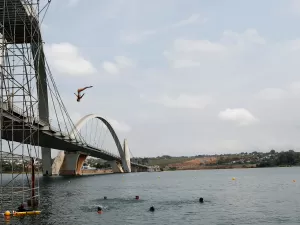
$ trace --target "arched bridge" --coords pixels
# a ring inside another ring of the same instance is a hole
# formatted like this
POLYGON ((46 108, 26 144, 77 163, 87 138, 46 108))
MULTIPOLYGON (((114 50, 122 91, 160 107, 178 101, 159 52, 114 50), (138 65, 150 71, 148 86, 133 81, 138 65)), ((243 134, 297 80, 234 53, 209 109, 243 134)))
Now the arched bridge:
MULTIPOLYGON (((2 122, 6 129, 2 133, 2 138, 7 140, 19 142, 24 142, 29 144, 33 140, 23 140, 23 133, 30 130, 36 133, 32 136, 37 140, 32 142, 38 143, 39 138, 39 146, 52 149, 56 149, 65 151, 65 156, 63 161, 61 164, 62 175, 73 175, 80 174, 80 169, 84 160, 89 156, 103 159, 111 163, 114 172, 131 172, 131 168, 134 167, 133 171, 147 171, 148 167, 146 166, 130 162, 130 157, 129 152, 125 145, 123 149, 118 137, 111 124, 106 119, 99 115, 95 114, 91 114, 84 117, 77 123, 70 134, 63 133, 49 124, 37 118, 31 118, 21 114, 19 108, 15 106, 11 107, 7 104, 3 104, 0 108, 2 108, 3 112, 2 122), (88 143, 83 140, 79 133, 80 129, 91 119, 97 119, 103 122, 113 138, 119 152, 118 155, 99 148, 88 143), (25 127, 23 131, 18 128, 22 126, 25 127), (15 121, 11 127, 11 120, 15 121)), ((44 173, 50 175, 52 170, 51 165, 44 168, 44 173)))

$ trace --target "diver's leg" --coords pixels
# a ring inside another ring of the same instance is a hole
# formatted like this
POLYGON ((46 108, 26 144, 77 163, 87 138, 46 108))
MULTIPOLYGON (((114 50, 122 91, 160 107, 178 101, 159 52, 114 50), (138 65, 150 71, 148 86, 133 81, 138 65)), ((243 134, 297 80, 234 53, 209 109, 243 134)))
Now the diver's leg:
POLYGON ((78 92, 78 94, 88 88, 94 87, 92 86, 86 86, 88 87, 81 88, 77 90, 78 92))

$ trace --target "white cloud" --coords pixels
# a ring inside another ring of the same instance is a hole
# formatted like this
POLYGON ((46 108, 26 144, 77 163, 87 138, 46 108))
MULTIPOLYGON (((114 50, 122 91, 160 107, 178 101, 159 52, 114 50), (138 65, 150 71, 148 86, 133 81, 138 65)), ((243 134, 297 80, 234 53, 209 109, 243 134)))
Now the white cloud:
POLYGON ((299 97, 300 95, 300 82, 294 81, 296 82, 291 83, 288 88, 289 92, 294 96, 299 97))
POLYGON ((133 44, 138 43, 146 39, 147 37, 152 36, 158 33, 161 33, 168 32, 169 28, 171 27, 175 28, 184 26, 195 23, 203 23, 207 22, 207 18, 201 18, 199 14, 193 14, 187 19, 180 21, 177 23, 168 26, 161 29, 151 29, 139 31, 133 31, 121 32, 120 39, 122 41, 128 44, 133 44))
POLYGON ((251 43, 258 44, 266 44, 266 40, 258 34, 257 30, 253 29, 246 29, 245 32, 241 33, 234 32, 230 30, 227 30, 223 32, 223 37, 221 38, 221 42, 225 43, 223 44, 228 44, 232 43, 240 45, 243 45, 251 43))
POLYGON ((61 43, 57 44, 45 45, 45 52, 53 67, 59 72, 70 75, 74 76, 85 75, 91 74, 96 72, 96 70, 91 63, 82 57, 79 52, 77 47, 69 43, 61 43))
POLYGON ((184 26, 198 22, 200 22, 204 23, 208 20, 206 18, 202 18, 202 20, 199 14, 194 14, 192 15, 187 19, 183 20, 182 20, 177 23, 173 24, 172 27, 179 27, 184 26))
POLYGON ((68 2, 68 6, 73 7, 71 6, 76 6, 79 2, 81 0, 69 0, 68 2))
POLYGON ((201 63, 199 62, 187 59, 180 59, 178 60, 174 60, 173 63, 173 67, 176 68, 188 68, 197 67, 201 66, 201 63))
POLYGON ((248 125, 252 124, 258 120, 247 110, 243 108, 236 108, 232 109, 228 108, 226 110, 222 111, 218 114, 219 119, 223 120, 236 122, 239 125, 248 125))
POLYGON ((158 32, 155 30, 146 30, 142 31, 134 31, 126 33, 122 33, 120 38, 122 39, 120 40, 128 44, 132 44, 137 43, 143 40, 149 36, 156 34, 158 32))
POLYGON ((174 41, 174 50, 178 52, 198 52, 196 51, 203 52, 212 52, 219 53, 227 49, 226 48, 226 47, 220 44, 211 42, 207 40, 190 40, 178 39, 174 41))
POLYGON ((227 67, 240 61, 242 57, 254 57, 255 51, 259 49, 266 44, 265 39, 259 35, 257 31, 253 29, 248 29, 242 33, 238 33, 228 30, 223 32, 223 34, 219 41, 214 41, 199 39, 185 39, 179 38, 174 40, 173 43, 172 49, 164 51, 164 55, 170 63, 171 67, 175 68, 202 67, 208 67, 216 65, 223 66, 227 67))
POLYGON ((264 100, 285 100, 289 99, 296 98, 300 97, 300 82, 295 81, 286 86, 288 87, 276 88, 265 88, 258 92, 257 97, 264 100))
POLYGON ((109 118, 107 119, 108 121, 111 125, 115 131, 123 132, 127 132, 131 131, 131 127, 127 124, 123 122, 120 122, 114 119, 109 118))
POLYGON ((115 62, 105 61, 102 64, 103 69, 107 72, 111 74, 119 74, 122 69, 126 69, 133 68, 136 66, 136 63, 131 59, 127 57, 123 56, 117 56, 113 59, 115 59, 115 62))
POLYGON ((121 68, 131 68, 135 67, 135 62, 133 60, 128 58, 124 56, 116 56, 115 59, 117 65, 121 68))
POLYGON ((103 69, 107 72, 111 74, 117 74, 119 73, 119 69, 117 65, 117 64, 107 61, 104 61, 102 64, 103 69))
POLYGON ((289 93, 286 91, 282 89, 278 88, 265 88, 258 93, 258 97, 265 100, 274 100, 283 99, 287 97, 288 97, 289 93))
POLYGON ((300 13, 300 2, 297 0, 288 0, 287 3, 288 1, 288 6, 286 11, 289 13, 294 13, 292 14, 299 15, 300 13))
POLYGON ((155 102, 163 105, 170 108, 180 108, 199 109, 203 109, 207 106, 212 103, 212 97, 208 96, 196 96, 184 94, 180 94, 177 98, 172 98, 168 96, 164 96, 155 101, 155 102))

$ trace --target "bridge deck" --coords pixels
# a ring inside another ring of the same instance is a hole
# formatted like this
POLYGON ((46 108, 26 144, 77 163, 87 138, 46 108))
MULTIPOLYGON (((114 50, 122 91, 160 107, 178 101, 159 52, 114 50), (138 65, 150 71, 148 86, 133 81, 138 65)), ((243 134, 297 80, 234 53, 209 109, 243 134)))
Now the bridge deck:
POLYGON ((39 42, 41 37, 40 32, 39 25, 35 15, 34 16, 34 11, 31 6, 35 4, 29 4, 30 0, 0 0, 0 32, 8 43, 13 43, 17 44, 26 43, 39 42))
MULTIPOLYGON (((20 114, 16 107, 12 107, 14 108, 9 110, 8 105, 4 104, 0 108, 2 108, 2 116, 1 121, 3 125, 1 136, 4 139, 21 143, 25 143, 33 145, 38 145, 44 147, 61 150, 72 152, 83 152, 90 156, 103 159, 109 161, 116 160, 121 162, 121 158, 104 150, 88 145, 70 137, 66 134, 60 132, 44 122, 35 118, 28 118, 20 114), (24 137, 31 137, 26 139, 24 141, 24 137)), ((141 167, 146 168, 147 166, 134 163, 130 164, 137 167, 141 167)))

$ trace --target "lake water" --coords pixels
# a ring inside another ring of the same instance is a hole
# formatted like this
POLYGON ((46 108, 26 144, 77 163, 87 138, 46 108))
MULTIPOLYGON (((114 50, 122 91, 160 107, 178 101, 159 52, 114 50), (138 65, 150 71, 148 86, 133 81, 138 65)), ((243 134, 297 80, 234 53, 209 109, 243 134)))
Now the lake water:
POLYGON ((42 214, 38 216, 29 216, 25 218, 12 219, 10 224, 25 224, 48 225, 52 224, 63 225, 81 225, 85 224, 92 225, 100 224, 121 225, 139 225, 144 224, 171 225, 197 225, 202 224, 213 225, 232 224, 236 225, 251 224, 280 224, 291 225, 300 223, 300 167, 288 168, 242 169, 220 170, 185 171, 169 172, 119 174, 76 177, 67 178, 59 177, 41 178, 40 181, 42 214), (97 206, 105 207, 103 214, 97 214, 97 206), (149 206, 155 206, 156 212, 149 212, 149 206), (203 205, 198 202, 199 196, 204 198, 203 205), (140 195, 140 200, 134 200, 136 195, 140 195), (237 178, 232 181, 232 177, 237 178), (107 196, 107 200, 102 199, 107 196))

